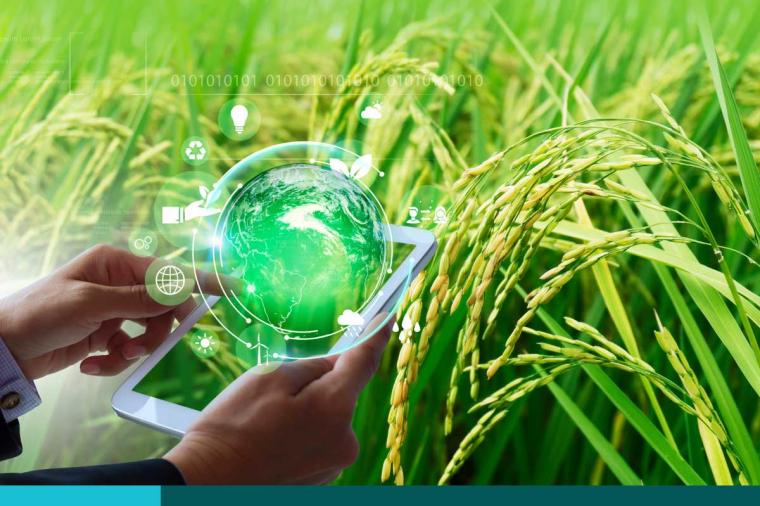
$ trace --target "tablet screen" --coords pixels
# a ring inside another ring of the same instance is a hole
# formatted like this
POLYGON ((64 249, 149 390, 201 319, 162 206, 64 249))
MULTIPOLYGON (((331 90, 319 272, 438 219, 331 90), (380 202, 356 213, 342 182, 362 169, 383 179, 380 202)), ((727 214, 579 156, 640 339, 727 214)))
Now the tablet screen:
MULTIPOLYGON (((227 386, 250 367, 276 361, 279 356, 287 355, 287 346, 298 346, 297 341, 285 345, 281 337, 264 325, 251 325, 244 342, 228 334, 211 312, 207 312, 137 384, 133 390, 139 393, 200 411, 227 386)), ((393 268, 394 272, 414 249, 414 245, 394 242, 393 268)), ((217 313, 226 309, 217 307, 213 309, 217 313)), ((219 313, 220 319, 224 322, 224 315, 219 313)))

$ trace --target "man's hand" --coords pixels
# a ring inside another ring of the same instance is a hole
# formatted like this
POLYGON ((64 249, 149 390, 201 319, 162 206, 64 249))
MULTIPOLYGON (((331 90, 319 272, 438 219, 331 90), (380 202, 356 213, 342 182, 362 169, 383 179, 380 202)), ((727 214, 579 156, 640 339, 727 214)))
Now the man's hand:
POLYGON ((346 352, 337 358, 324 358, 304 360, 284 364, 277 370, 263 374, 255 369, 241 376, 207 407, 179 444, 164 457, 179 469, 189 484, 320 484, 332 482, 341 471, 355 460, 358 454, 358 443, 351 426, 353 413, 358 396, 376 370, 389 335, 390 328, 386 327, 361 345, 346 352))
MULTIPOLYGON (((113 375, 123 370, 133 361, 155 349, 167 336, 178 308, 162 305, 151 298, 144 284, 145 271, 154 259, 132 255, 126 251, 103 245, 92 248, 48 276, 23 290, 0 300, 0 335, 27 377, 36 379, 81 361, 80 369, 83 373, 95 375, 113 375), (133 320, 145 325, 145 332, 133 339, 120 328, 125 320, 133 320), (104 351, 108 353, 95 356, 90 354, 104 351)), ((194 305, 191 298, 180 309, 186 311, 194 305)))

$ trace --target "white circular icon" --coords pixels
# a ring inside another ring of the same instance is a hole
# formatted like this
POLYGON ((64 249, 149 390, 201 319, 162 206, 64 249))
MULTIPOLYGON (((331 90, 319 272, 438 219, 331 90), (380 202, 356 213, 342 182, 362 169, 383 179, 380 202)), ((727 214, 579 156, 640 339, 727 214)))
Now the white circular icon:
POLYGON ((185 155, 188 160, 195 161, 200 161, 206 158, 207 151, 202 141, 196 139, 190 141, 185 149, 185 155))
POLYGON ((147 236, 135 239, 133 243, 135 248, 135 249, 139 250, 148 251, 150 248, 153 240, 151 236, 147 236))
POLYGON ((181 269, 173 265, 165 265, 158 270, 155 277, 156 287, 160 293, 169 296, 174 296, 181 292, 185 285, 185 276, 181 269))

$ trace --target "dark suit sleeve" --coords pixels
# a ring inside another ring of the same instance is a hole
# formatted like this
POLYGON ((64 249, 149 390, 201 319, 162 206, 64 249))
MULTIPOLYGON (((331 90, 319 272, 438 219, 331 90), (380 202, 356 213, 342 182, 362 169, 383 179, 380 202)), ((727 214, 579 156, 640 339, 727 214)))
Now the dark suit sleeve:
POLYGON ((9 424, 5 420, 1 410, 0 413, 0 461, 15 457, 21 454, 22 448, 20 437, 18 420, 15 420, 9 424))
MULTIPOLYGON (((81 485, 180 485, 184 484, 184 479, 178 469, 168 461, 161 459, 143 461, 128 463, 87 467, 42 470, 26 473, 16 473, 0 474, 0 484, 81 485)), ((0 461, 20 455, 22 448, 19 433, 19 424, 18 419, 8 425, 0 412, 0 461)))
POLYGON ((183 485, 184 481, 178 469, 163 458, 129 463, 73 468, 53 469, 14 474, 0 474, 0 484, 69 485, 183 485))

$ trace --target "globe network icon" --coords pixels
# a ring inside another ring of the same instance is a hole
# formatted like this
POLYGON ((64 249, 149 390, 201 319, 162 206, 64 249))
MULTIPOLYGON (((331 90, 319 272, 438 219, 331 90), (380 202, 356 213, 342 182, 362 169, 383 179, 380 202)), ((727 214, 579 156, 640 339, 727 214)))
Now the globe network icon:
POLYGON ((183 271, 174 265, 169 264, 162 267, 157 271, 155 279, 157 290, 166 296, 173 296, 179 294, 184 288, 186 279, 183 271))

